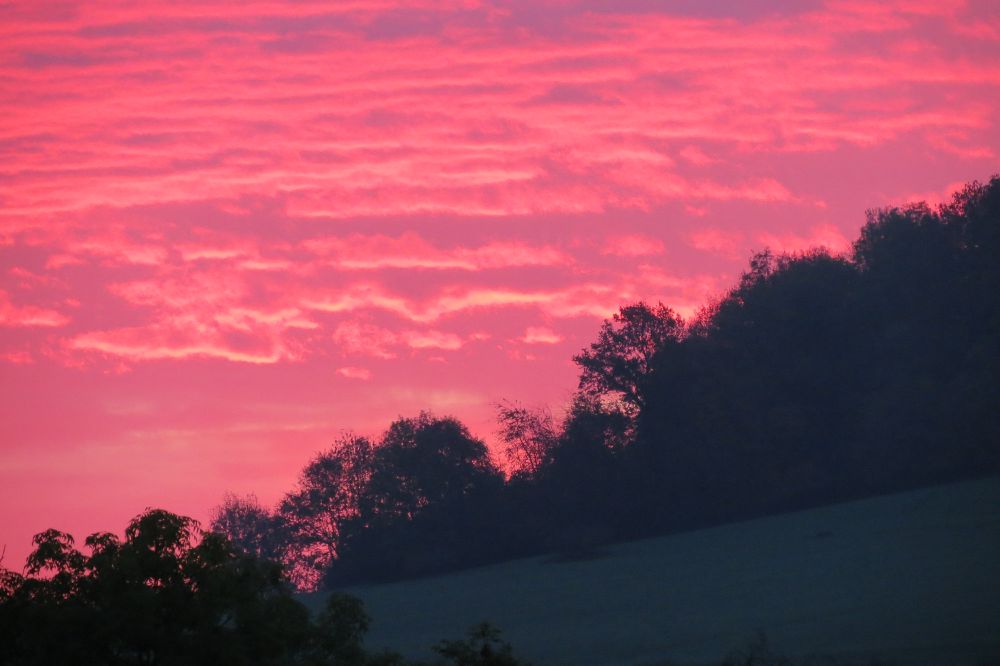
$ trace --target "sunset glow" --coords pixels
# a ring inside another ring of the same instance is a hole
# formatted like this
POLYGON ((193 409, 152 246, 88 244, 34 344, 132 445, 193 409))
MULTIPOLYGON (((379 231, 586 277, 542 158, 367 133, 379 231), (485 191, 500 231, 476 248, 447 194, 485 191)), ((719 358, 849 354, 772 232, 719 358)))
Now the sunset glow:
POLYGON ((54 526, 82 537, 157 505, 204 520, 225 491, 253 492, 269 504, 290 488, 303 464, 344 430, 375 434, 395 418, 427 410, 457 416, 486 441, 493 441, 495 404, 504 398, 561 410, 577 384, 572 355, 593 340, 602 320, 630 301, 661 301, 687 317, 734 282, 754 250, 849 249, 867 209, 921 199, 939 203, 958 185, 996 173, 1000 148, 1000 10, 989 0, 838 0, 799 2, 383 0, 312 1, 42 2, 0 1, 0 540, 8 566, 20 567, 34 532, 54 526))

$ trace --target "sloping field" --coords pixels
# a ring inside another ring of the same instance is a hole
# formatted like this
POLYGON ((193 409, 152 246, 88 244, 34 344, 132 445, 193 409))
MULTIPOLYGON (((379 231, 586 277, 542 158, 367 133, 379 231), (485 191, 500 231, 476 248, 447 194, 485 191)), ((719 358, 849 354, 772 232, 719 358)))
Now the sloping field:
POLYGON ((500 627, 519 655, 539 665, 718 664, 729 649, 745 645, 758 629, 766 633, 774 650, 795 657, 832 657, 847 663, 868 663, 871 658, 899 665, 950 666, 1000 664, 1000 477, 920 490, 610 547, 599 559, 555 563, 550 557, 526 559, 445 576, 348 590, 363 599, 374 621, 367 645, 399 649, 411 657, 431 656, 428 647, 443 638, 459 638, 470 625, 485 619, 500 627))

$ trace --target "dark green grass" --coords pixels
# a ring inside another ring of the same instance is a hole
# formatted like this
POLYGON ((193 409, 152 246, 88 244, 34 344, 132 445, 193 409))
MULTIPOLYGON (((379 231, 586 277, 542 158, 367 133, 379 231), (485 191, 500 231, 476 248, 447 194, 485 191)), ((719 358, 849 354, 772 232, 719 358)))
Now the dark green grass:
POLYGON ((374 621, 367 646, 392 648, 414 657, 431 657, 428 647, 442 638, 459 637, 468 626, 485 619, 500 627, 517 652, 539 666, 563 664, 718 664, 728 651, 745 644, 758 630, 766 633, 774 650, 796 658, 835 658, 840 662, 948 666, 1000 664, 1000 477, 925 489, 670 536, 609 546, 600 557, 578 561, 543 556, 437 577, 347 590, 363 599, 374 621))

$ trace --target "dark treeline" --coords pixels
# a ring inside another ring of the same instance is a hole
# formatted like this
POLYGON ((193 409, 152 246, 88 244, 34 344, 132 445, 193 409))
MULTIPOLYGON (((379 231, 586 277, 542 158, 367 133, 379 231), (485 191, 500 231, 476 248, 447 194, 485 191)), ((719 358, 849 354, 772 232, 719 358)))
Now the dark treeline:
POLYGON ((564 418, 509 402, 499 406, 499 433, 504 444, 506 475, 483 444, 455 419, 427 415, 395 421, 378 440, 348 435, 307 464, 297 485, 272 512, 249 497, 227 496, 212 524, 250 553, 284 562, 302 587, 405 578, 542 552, 581 557, 603 542, 660 534, 1000 471, 1000 177, 986 184, 972 183, 936 210, 924 204, 871 211, 851 254, 841 257, 820 249, 796 255, 756 254, 737 285, 686 323, 665 305, 630 304, 603 325, 597 340, 574 359, 581 368, 579 389, 564 418))
MULTIPOLYGON (((206 533, 192 519, 153 509, 132 520, 122 538, 107 532, 89 536, 81 553, 70 535, 54 530, 39 533, 22 574, 0 567, 0 664, 217 664, 383 665, 407 663, 398 654, 366 652, 361 642, 370 622, 358 600, 330 594, 324 610, 312 614, 292 593, 291 581, 301 588, 424 575, 534 553, 583 558, 604 543, 1000 472, 1000 177, 988 184, 971 184, 938 210, 920 205, 871 212, 849 257, 818 250, 794 256, 757 254, 737 285, 687 323, 665 306, 629 305, 602 326, 597 340, 574 359, 581 368, 579 389, 563 418, 513 403, 499 405, 499 432, 506 460, 503 469, 459 421, 426 414, 396 421, 376 440, 349 434, 307 464, 296 487, 271 511, 250 497, 227 496, 206 533)), ((435 647, 439 663, 457 666, 513 666, 520 663, 489 625, 481 625, 464 640, 443 641, 435 647)), ((761 642, 728 657, 725 664, 790 664, 761 642)))
POLYGON ((431 648, 440 657, 429 663, 411 661, 394 652, 366 650, 363 641, 371 622, 360 600, 347 595, 331 594, 320 611, 312 613, 295 595, 280 564, 243 553, 222 534, 203 531, 195 520, 153 508, 129 522, 122 539, 111 533, 94 533, 84 541, 89 554, 77 549, 71 535, 52 529, 36 535, 23 574, 0 568, 0 666, 432 666, 523 666, 495 628, 485 623, 473 628, 466 639, 441 641, 431 648))
MULTIPOLYGON (((360 599, 337 592, 326 596, 322 609, 310 610, 293 591, 281 564, 244 553, 220 532, 204 532, 195 520, 160 509, 149 509, 129 522, 123 538, 111 533, 95 533, 84 539, 85 552, 77 548, 72 535, 52 529, 37 534, 22 574, 0 567, 0 666, 529 666, 491 623, 483 622, 472 627, 464 638, 439 641, 429 649, 436 656, 415 660, 389 650, 371 650, 363 644, 371 622, 360 599)), ((745 647, 728 653, 719 666, 793 666, 795 662, 771 650, 763 633, 745 647)))

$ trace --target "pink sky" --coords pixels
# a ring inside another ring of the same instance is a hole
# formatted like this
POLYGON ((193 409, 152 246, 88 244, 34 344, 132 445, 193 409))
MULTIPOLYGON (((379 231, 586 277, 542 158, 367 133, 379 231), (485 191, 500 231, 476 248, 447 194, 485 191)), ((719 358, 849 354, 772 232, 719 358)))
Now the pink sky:
POLYGON ((657 299, 687 315, 731 284, 756 249, 796 250, 819 244, 843 251, 864 221, 864 209, 915 199, 939 200, 961 183, 999 171, 1000 11, 990 0, 847 0, 820 2, 357 0, 340 1, 194 0, 166 3, 0 1, 0 548, 6 543, 8 566, 20 567, 34 533, 53 526, 82 536, 100 529, 118 530, 145 506, 159 506, 205 519, 225 491, 253 492, 270 504, 291 487, 301 466, 345 429, 374 435, 395 418, 427 408, 464 419, 479 436, 492 441, 494 402, 506 398, 560 410, 576 385, 571 356, 594 338, 601 321, 625 302, 657 299))

